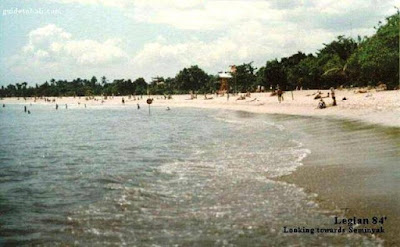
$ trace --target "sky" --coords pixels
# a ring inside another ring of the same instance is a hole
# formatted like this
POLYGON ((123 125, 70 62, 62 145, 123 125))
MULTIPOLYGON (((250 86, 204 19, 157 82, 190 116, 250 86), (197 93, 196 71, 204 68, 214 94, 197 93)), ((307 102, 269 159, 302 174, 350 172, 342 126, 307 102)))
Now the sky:
POLYGON ((228 70, 230 65, 254 62, 255 67, 261 67, 269 60, 291 55, 300 51, 313 54, 340 35, 351 37, 370 35, 374 33, 374 26, 396 12, 395 6, 400 6, 400 1, 390 0, 241 0, 226 1, 213 0, 0 0, 0 86, 26 81, 29 85, 40 84, 53 78, 65 80, 106 76, 111 81, 115 79, 144 77, 148 81, 157 76, 174 77, 182 68, 197 65, 211 75, 228 70))

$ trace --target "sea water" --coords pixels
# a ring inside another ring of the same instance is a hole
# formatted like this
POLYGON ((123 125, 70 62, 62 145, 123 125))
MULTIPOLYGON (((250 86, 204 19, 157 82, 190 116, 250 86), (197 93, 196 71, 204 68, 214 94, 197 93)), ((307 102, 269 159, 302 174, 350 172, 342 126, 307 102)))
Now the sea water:
POLYGON ((54 105, 34 105, 29 107, 31 114, 23 113, 23 105, 8 105, 0 111, 0 244, 23 245, 23 244, 52 246, 62 244, 71 245, 186 246, 275 246, 288 245, 303 246, 331 244, 336 245, 378 245, 380 241, 344 234, 289 234, 284 232, 284 227, 332 227, 332 216, 322 212, 315 202, 315 198, 294 185, 274 181, 273 178, 293 172, 312 150, 305 146, 299 136, 285 125, 285 121, 274 116, 219 110, 205 110, 186 108, 177 108, 167 111, 163 108, 152 107, 150 115, 146 107, 139 110, 134 106, 89 106, 73 105, 55 110, 54 105))

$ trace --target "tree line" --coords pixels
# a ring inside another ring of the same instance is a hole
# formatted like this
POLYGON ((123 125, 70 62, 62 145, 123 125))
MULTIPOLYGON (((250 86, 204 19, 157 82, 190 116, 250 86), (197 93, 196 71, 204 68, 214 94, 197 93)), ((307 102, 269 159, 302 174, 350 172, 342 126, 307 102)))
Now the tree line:
MULTIPOLYGON (((288 57, 267 61, 265 65, 260 68, 255 68, 252 62, 236 65, 236 72, 230 80, 230 90, 236 92, 251 92, 262 86, 267 89, 276 87, 276 85, 285 90, 293 90, 297 88, 310 89, 326 89, 332 87, 355 87, 376 86, 382 83, 386 84, 388 89, 394 89, 399 87, 399 30, 400 14, 399 10, 395 14, 386 18, 384 22, 379 22, 375 28, 376 32, 370 37, 359 37, 355 40, 349 37, 340 36, 330 43, 326 44, 314 54, 307 54, 299 52, 288 57)), ((141 77, 133 81, 129 79, 116 79, 110 82, 104 76, 98 80, 94 75, 90 80, 78 78, 71 81, 51 79, 40 85, 30 86, 25 82, 2 86, 0 90, 0 97, 68 96, 119 95, 167 94, 180 94, 192 92, 203 93, 214 93, 221 87, 217 75, 210 75, 196 65, 178 71, 175 77, 171 78, 155 77, 151 82, 147 82, 141 77)))

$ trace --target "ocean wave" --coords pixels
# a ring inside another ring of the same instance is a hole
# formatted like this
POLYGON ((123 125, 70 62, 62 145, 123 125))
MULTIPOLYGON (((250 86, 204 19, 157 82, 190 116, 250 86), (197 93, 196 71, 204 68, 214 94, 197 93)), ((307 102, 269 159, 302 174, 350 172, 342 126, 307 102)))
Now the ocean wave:
POLYGON ((263 121, 264 124, 274 127, 281 131, 284 131, 286 129, 283 125, 279 124, 273 122, 263 121))

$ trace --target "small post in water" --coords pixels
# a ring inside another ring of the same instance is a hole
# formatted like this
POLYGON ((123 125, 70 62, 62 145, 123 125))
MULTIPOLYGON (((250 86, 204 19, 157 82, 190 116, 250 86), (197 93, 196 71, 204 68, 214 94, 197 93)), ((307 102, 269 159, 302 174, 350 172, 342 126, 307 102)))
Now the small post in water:
POLYGON ((149 116, 150 114, 150 105, 152 104, 153 100, 154 99, 148 98, 147 101, 146 101, 149 107, 149 116))

